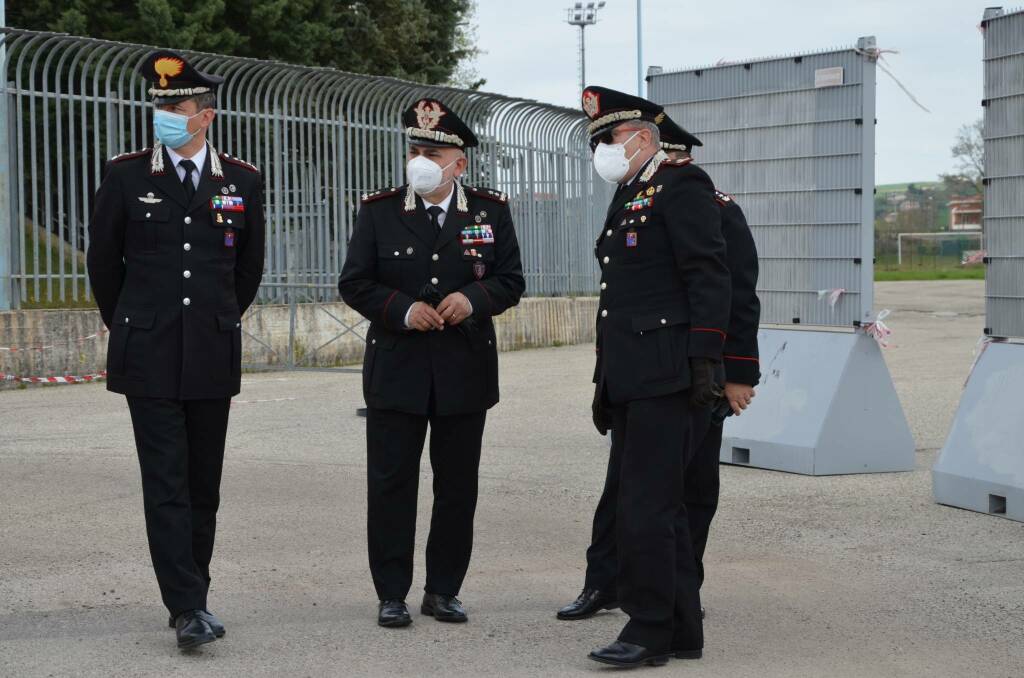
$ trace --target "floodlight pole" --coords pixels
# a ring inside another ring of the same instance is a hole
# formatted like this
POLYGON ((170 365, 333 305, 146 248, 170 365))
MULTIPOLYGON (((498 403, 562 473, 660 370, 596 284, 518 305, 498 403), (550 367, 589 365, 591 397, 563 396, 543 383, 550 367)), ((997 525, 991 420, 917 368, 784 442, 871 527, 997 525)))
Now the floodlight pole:
POLYGON ((643 97, 642 51, 642 4, 641 0, 637 0, 636 5, 636 17, 637 23, 636 27, 637 35, 637 96, 643 97))

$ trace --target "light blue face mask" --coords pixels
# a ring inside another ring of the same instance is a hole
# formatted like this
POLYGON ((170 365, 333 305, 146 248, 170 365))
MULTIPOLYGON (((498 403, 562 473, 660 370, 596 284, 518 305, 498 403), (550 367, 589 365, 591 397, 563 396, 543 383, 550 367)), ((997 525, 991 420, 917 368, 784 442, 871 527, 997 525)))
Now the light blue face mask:
POLYGON ((191 133, 187 130, 188 121, 202 113, 202 111, 192 116, 188 116, 157 109, 159 110, 154 111, 153 120, 154 136, 163 144, 172 149, 177 149, 187 144, 199 132, 191 133))

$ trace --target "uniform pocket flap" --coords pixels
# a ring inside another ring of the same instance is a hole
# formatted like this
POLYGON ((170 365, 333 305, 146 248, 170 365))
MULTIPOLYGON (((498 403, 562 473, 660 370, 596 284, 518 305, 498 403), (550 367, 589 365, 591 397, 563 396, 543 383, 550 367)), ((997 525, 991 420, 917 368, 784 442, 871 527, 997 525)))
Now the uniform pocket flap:
POLYGON ((383 259, 404 260, 413 259, 415 255, 415 247, 408 243, 398 243, 393 242, 389 243, 378 243, 377 247, 378 251, 378 258, 383 259))
POLYGON ((168 205, 160 204, 135 204, 129 206, 129 216, 131 221, 141 221, 164 222, 169 221, 170 209, 168 205))
POLYGON ((236 329, 240 329, 240 315, 236 312, 226 312, 222 313, 218 313, 216 316, 218 327, 220 331, 231 331, 236 329))
POLYGON ((688 314, 683 311, 677 310, 637 316, 632 319, 632 328, 634 332, 648 331, 670 326, 682 324, 688 322, 688 314))
POLYGON ((211 210, 211 226, 216 228, 227 229, 244 229, 246 224, 245 212, 221 210, 211 210))
POLYGON ((140 311, 122 310, 119 315, 115 317, 115 323, 118 325, 141 329, 151 329, 154 323, 155 315, 155 311, 140 311))

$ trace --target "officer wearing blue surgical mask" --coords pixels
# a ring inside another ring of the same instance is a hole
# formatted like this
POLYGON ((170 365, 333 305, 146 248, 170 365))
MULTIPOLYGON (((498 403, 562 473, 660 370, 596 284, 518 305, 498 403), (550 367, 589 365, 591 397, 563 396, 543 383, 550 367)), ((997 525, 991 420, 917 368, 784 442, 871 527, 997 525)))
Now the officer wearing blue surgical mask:
POLYGON ((434 476, 434 500, 426 549, 426 575, 419 612, 440 622, 467 622, 468 613, 458 598, 471 558, 482 437, 488 410, 498 402, 498 353, 493 318, 518 303, 525 286, 516 234, 506 194, 493 189, 467 186, 461 181, 468 166, 465 150, 479 143, 473 131, 444 102, 429 98, 417 101, 401 115, 408 148, 405 184, 373 191, 364 195, 338 286, 343 300, 370 321, 363 367, 367 420, 368 551, 371 572, 378 599, 377 624, 389 628, 408 626, 413 619, 405 600, 412 586, 420 461, 429 427, 429 453, 434 476))
POLYGON ((225 624, 209 610, 208 598, 230 398, 240 391, 241 317, 256 296, 263 270, 265 239, 261 174, 253 165, 216 150, 206 136, 216 117, 218 76, 199 72, 180 54, 163 50, 151 53, 139 66, 154 102, 152 147, 116 156, 106 166, 89 226, 88 273, 100 313, 110 332, 107 361, 107 390, 126 395, 142 477, 142 500, 153 568, 179 649, 188 650, 225 636, 225 624))

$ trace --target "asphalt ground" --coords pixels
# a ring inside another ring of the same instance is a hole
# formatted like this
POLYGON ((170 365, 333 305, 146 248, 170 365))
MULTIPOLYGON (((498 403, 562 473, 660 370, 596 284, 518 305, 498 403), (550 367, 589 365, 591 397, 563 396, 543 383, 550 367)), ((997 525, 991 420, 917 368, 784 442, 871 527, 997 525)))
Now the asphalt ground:
MULTIPOLYGON (((96 384, 0 391, 0 676, 158 676, 185 670, 194 676, 598 676, 612 671, 586 659, 587 651, 613 640, 626 618, 618 611, 580 622, 555 621, 554 612, 580 591, 591 517, 603 480, 608 447, 589 422, 593 348, 576 346, 502 354, 502 403, 488 415, 474 557, 461 597, 472 617, 467 625, 444 625, 417 614, 432 476, 424 458, 412 627, 396 630, 379 629, 365 546, 365 452, 359 376, 351 372, 297 372, 248 375, 233 405, 210 605, 228 625, 228 637, 189 655, 176 650, 150 566, 130 423, 124 399, 96 384)), ((816 478, 748 468, 722 467, 722 504, 711 534, 703 599, 708 609, 705 658, 642 671, 661 675, 791 677, 1018 677, 1024 668, 1024 524, 934 504, 929 470, 949 428, 983 323, 982 282, 880 283, 876 306, 892 310, 893 345, 884 354, 918 444, 916 472, 816 478)))

